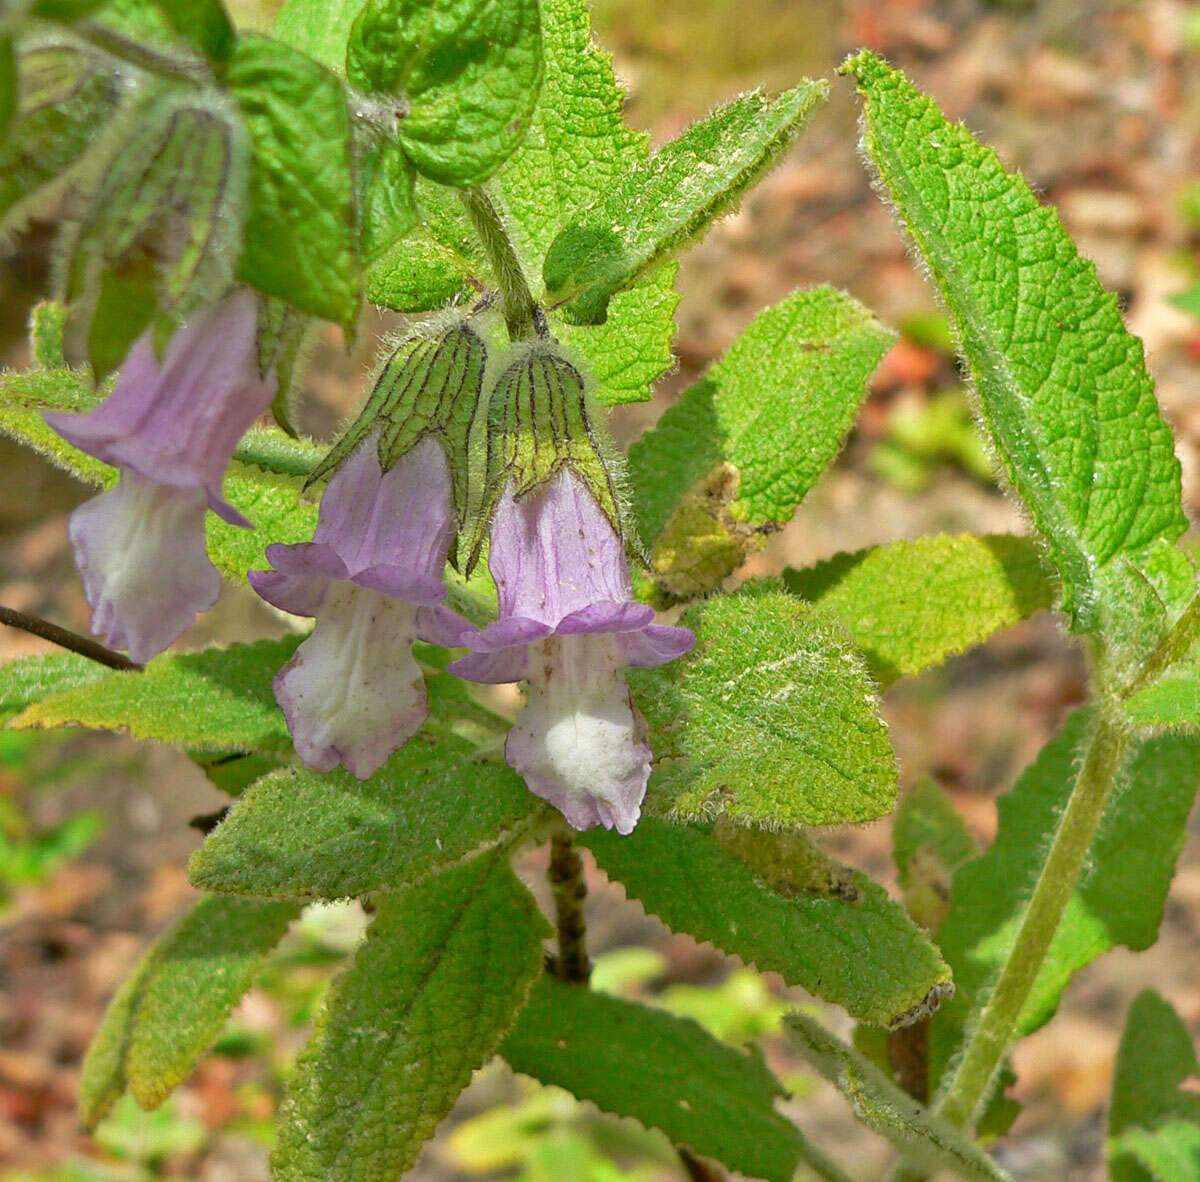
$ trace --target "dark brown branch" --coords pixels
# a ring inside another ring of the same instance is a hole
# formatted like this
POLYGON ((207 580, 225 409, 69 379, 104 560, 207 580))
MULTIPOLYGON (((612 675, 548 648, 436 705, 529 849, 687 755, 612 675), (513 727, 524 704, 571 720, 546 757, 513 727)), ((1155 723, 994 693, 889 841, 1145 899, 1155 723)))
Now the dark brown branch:
POLYGON ((677 1145, 676 1150, 689 1182, 725 1182, 726 1176, 720 1166, 713 1162, 701 1157, 686 1147, 677 1145))
POLYGON ((188 822, 188 826, 199 831, 206 836, 219 826, 231 810, 231 806, 225 806, 213 812, 195 815, 188 822))
POLYGON ((142 666, 123 655, 89 638, 42 619, 11 608, 0 606, 0 623, 23 630, 110 668, 123 671, 140 670, 142 666))
POLYGON ((549 970, 563 981, 586 984, 590 976, 591 967, 586 948, 586 925, 583 910, 587 889, 583 876, 582 860, 570 836, 564 833, 555 833, 551 839, 551 853, 547 876, 552 889, 555 907, 558 953, 550 960, 549 970))

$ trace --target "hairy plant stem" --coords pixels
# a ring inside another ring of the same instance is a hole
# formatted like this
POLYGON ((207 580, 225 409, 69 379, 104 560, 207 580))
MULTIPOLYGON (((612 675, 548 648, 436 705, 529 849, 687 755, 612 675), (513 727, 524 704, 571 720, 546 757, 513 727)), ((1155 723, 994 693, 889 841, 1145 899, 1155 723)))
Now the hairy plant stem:
POLYGON ((0 606, 0 623, 23 630, 110 668, 124 671, 139 670, 143 667, 120 653, 108 648, 94 640, 40 618, 11 608, 0 606))
MULTIPOLYGON (((969 1029, 961 1058, 943 1087, 934 1109, 955 1125, 972 1125, 987 1099, 1022 1012, 1080 876, 1130 740, 1130 728, 1120 714, 1122 703, 1156 680, 1189 650, 1200 635, 1200 595, 1196 596, 1135 674, 1113 699, 1101 702, 1101 713, 1049 851, 1006 962, 987 1003, 969 1029)), ((1105 649, 1097 645, 1098 685, 1104 685, 1105 649)))
POLYGON ((587 889, 583 876, 583 863, 570 835, 564 831, 553 833, 547 877, 552 889, 556 916, 557 954, 550 963, 550 971, 561 980, 571 983, 586 984, 590 976, 591 966, 586 947, 586 925, 583 910, 587 889))
POLYGON ((501 295, 503 312, 510 338, 515 341, 530 339, 537 335, 539 317, 537 308, 521 266, 498 211, 485 190, 478 186, 460 190, 461 199, 491 263, 501 295))
POLYGON ((934 1109, 957 1127, 973 1124, 987 1098, 1067 905, 1074 892, 1127 747, 1129 732, 1119 720, 1102 714, 1091 737, 1070 796, 1006 962, 986 1005, 968 1032, 963 1054, 934 1109))

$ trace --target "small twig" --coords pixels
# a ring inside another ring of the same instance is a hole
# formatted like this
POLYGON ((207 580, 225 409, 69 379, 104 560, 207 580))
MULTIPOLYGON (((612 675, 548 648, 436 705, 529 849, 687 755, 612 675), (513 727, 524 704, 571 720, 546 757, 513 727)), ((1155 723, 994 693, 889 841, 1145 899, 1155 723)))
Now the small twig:
POLYGON ((586 948, 586 924, 583 909, 587 888, 583 876, 582 860, 570 836, 565 833, 555 833, 551 839, 551 853, 547 876, 552 889, 555 908, 558 952, 548 965, 549 971, 562 980, 571 983, 585 984, 589 981, 591 967, 586 948))
POLYGON ((188 822, 188 826, 199 831, 205 835, 211 833, 227 816, 232 806, 227 805, 213 812, 195 815, 188 822))
POLYGON ((726 1175, 720 1166, 697 1155, 685 1146, 677 1146, 676 1151, 679 1157, 685 1173, 690 1182, 725 1182, 726 1175))
POLYGON ((131 671, 142 670, 142 666, 120 653, 108 648, 94 640, 37 617, 0 605, 0 623, 23 630, 115 670, 131 671))

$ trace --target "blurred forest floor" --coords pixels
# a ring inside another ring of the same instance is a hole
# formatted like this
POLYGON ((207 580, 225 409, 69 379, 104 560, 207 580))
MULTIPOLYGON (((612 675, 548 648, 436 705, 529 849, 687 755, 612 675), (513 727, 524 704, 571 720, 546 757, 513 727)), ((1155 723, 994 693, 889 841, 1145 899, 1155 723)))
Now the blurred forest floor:
MULTIPOLYGON (((597 26, 630 92, 629 118, 662 143, 717 102, 760 82, 777 89, 806 74, 828 75, 852 47, 882 51, 1021 171, 1062 216, 1145 342, 1161 402, 1176 432, 1189 514, 1200 516, 1200 321, 1170 302, 1200 276, 1200 9, 1173 0, 998 3, 962 0, 595 0, 597 26)), ((92 1142, 74 1115, 80 1058, 110 996, 143 948, 190 902, 185 860, 200 838, 187 820, 224 802, 182 755, 114 737, 0 733, 0 1182, 183 1178, 214 1182, 265 1179, 271 1116, 285 1066, 300 1045, 324 985, 363 927, 352 907, 314 911, 186 1085, 153 1117, 124 1104, 92 1142)), ((795 153, 682 264, 678 369, 659 384, 655 401, 615 412, 617 436, 631 440, 732 341, 756 311, 800 285, 828 282, 849 290, 905 334, 880 367, 855 436, 791 523, 741 573, 764 574, 876 543, 940 531, 1023 531, 1024 522, 996 488, 969 419, 943 320, 857 157, 853 88, 841 79, 795 153)), ((1158 946, 1146 953, 1114 952, 1076 978, 1055 1021, 1021 1046, 1016 1056, 1023 1113, 998 1152, 1018 1178, 1088 1180, 1103 1177, 1103 1113, 1119 1029, 1132 994, 1151 983, 1200 1029, 1200 845, 1194 833, 1181 861, 1158 946)), ((890 690, 884 701, 905 784, 930 774, 946 787, 981 840, 995 831, 995 801, 1085 693, 1085 665, 1046 612, 963 658, 890 690)), ((861 1179, 882 1177, 888 1149, 854 1124, 840 1098, 803 1074, 774 1032, 784 1005, 804 998, 664 930, 592 872, 589 918, 600 983, 692 1014, 732 1040, 761 1036, 770 1062, 797 1092, 787 1109, 861 1179)), ((491 1067, 482 1072, 416 1167, 416 1178, 668 1179, 682 1176, 665 1143, 491 1067)), ((67 547, 65 514, 87 494, 30 454, 0 441, 0 601, 86 631, 87 611, 67 547)), ((45 293, 49 226, 35 223, 0 259, 0 329, 10 363, 23 364, 22 332, 29 305, 45 293)), ((374 334, 347 358, 334 331, 318 347, 308 377, 307 426, 326 435, 362 395, 374 334)), ((248 593, 226 589, 219 607, 183 640, 187 646, 276 634, 281 626, 248 593)), ((825 835, 830 850, 891 882, 888 822, 825 835)), ((44 649, 31 636, 2 632, 0 661, 44 649)))

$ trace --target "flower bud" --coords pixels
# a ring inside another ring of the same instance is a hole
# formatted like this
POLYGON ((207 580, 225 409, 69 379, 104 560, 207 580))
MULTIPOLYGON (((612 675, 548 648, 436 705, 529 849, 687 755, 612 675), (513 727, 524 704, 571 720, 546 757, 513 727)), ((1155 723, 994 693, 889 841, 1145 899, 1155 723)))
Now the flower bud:
POLYGON ((230 101, 217 94, 159 92, 140 102, 95 166, 91 182, 80 187, 72 202, 61 283, 69 309, 66 343, 69 355, 81 356, 86 351, 99 375, 114 367, 145 328, 154 323, 154 343, 160 355, 175 329, 199 308, 215 300, 231 281, 239 250, 247 186, 248 145, 243 127, 230 101))
POLYGON ((61 187, 60 183, 97 145, 97 132, 117 109, 123 88, 110 59, 97 50, 61 36, 23 40, 17 59, 18 108, 14 123, 0 147, 0 216, 11 223, 33 199, 49 197, 61 187))

